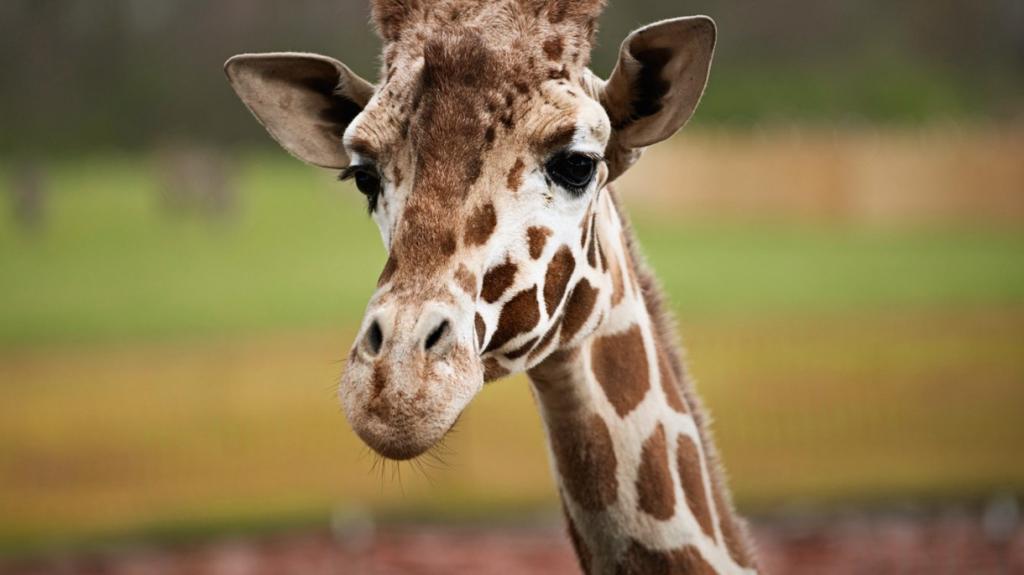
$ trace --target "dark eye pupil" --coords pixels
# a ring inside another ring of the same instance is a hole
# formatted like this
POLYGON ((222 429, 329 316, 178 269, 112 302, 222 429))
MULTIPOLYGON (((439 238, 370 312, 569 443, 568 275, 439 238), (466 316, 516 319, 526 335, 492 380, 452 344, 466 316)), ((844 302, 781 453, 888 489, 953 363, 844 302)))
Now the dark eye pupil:
POLYGON ((554 181, 571 192, 580 193, 589 185, 594 176, 596 168, 596 162, 594 158, 583 154, 573 153, 566 153, 555 157, 548 163, 547 170, 554 181))
POLYGON ((355 180, 357 188, 365 195, 369 196, 374 194, 379 193, 379 179, 376 175, 364 170, 355 173, 355 180))
POLYGON ((371 213, 375 211, 381 189, 380 179, 376 172, 372 169, 362 168, 355 172, 354 179, 357 187, 361 193, 365 195, 368 201, 368 208, 371 213))

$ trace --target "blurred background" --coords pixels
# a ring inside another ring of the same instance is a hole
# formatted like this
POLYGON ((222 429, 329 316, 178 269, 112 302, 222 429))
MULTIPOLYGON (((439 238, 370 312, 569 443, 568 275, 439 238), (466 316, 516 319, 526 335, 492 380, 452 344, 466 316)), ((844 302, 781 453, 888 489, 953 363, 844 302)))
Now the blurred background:
MULTIPOLYGON (((474 401, 440 460, 400 466, 377 462, 348 428, 333 391, 351 340, 385 256, 356 189, 279 151, 228 88, 220 67, 235 52, 289 50, 324 52, 342 59, 364 77, 375 78, 378 48, 364 0, 245 1, 241 0, 4 0, 0 5, 0 494, 0 573, 386 573, 573 572, 576 565, 563 530, 539 420, 523 376, 492 384, 474 401)), ((1020 0, 665 1, 613 0, 603 18, 593 68, 606 77, 622 37, 639 25, 667 17, 703 12, 716 18, 721 33, 709 88, 693 122, 673 140, 650 150, 618 187, 679 320, 692 371, 716 421, 715 430, 739 508, 752 519, 766 565, 781 573, 1024 573, 1020 502, 1024 487, 1024 8, 1020 0)))

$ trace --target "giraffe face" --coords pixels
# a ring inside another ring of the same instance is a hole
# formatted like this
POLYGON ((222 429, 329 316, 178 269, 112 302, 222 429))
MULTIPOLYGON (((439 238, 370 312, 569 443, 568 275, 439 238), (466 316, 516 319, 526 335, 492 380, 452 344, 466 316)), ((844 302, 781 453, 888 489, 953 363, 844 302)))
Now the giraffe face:
POLYGON ((426 45, 421 54, 395 57, 404 74, 394 74, 347 129, 343 138, 352 162, 346 173, 358 179, 388 252, 388 261, 369 306, 341 386, 341 397, 351 424, 365 441, 386 456, 400 458, 417 455, 443 436, 485 381, 528 368, 551 351, 569 291, 588 273, 586 251, 594 202, 609 177, 603 154, 611 134, 610 117, 580 80, 581 68, 553 78, 547 74, 524 73, 529 59, 514 51, 490 48, 477 33, 465 32, 426 45))
POLYGON ((373 12, 385 42, 381 83, 373 87, 339 62, 320 56, 289 54, 240 56, 228 61, 227 72, 234 88, 275 139, 292 154, 319 166, 342 169, 342 177, 356 180, 389 255, 367 309, 340 386, 340 397, 353 430, 383 456, 403 460, 423 453, 443 437, 485 381, 529 368, 557 349, 571 347, 596 328, 609 292, 599 287, 609 282, 594 223, 605 185, 635 161, 640 149, 671 134, 688 119, 705 80, 714 28, 694 19, 686 28, 657 26, 635 33, 624 43, 619 65, 606 84, 586 69, 601 0, 440 0, 431 3, 376 0, 373 12), (674 90, 697 81, 700 90, 674 90))

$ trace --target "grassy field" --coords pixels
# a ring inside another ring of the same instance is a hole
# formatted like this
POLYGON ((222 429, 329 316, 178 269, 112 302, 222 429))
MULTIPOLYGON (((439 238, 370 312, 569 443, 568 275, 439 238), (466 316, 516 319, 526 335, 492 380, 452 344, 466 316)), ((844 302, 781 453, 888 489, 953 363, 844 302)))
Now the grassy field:
MULTIPOLYGON (((0 548, 11 550, 48 542, 144 531, 251 523, 340 513, 487 517, 555 505, 539 420, 522 377, 491 385, 478 397, 450 441, 445 465, 425 470, 378 466, 348 429, 333 391, 351 335, 384 257, 380 242, 354 190, 286 158, 253 156, 238 161, 238 212, 220 221, 161 212, 156 167, 129 156, 61 163, 48 172, 48 216, 42 229, 27 233, 0 217, 0 528, 0 548)), ((1020 406, 1024 404, 1024 232, 1011 227, 865 228, 672 220, 640 213, 634 223, 680 317, 692 367, 717 421, 717 434, 740 504, 753 511, 800 503, 883 502, 904 498, 973 498, 999 490, 1024 491, 1020 406)))

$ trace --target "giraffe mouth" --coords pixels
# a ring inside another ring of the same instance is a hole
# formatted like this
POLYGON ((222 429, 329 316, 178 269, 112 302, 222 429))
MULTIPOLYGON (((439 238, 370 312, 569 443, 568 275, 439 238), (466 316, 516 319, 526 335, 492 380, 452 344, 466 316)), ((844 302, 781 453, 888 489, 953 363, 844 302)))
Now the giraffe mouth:
POLYGON ((427 452, 445 437, 455 424, 464 410, 483 386, 483 367, 468 346, 459 346, 458 350, 441 360, 397 354, 378 357, 371 361, 365 361, 356 356, 351 359, 342 378, 339 394, 345 414, 353 430, 362 441, 381 456, 394 460, 408 460, 427 452))

